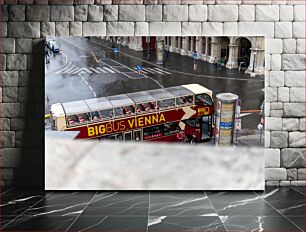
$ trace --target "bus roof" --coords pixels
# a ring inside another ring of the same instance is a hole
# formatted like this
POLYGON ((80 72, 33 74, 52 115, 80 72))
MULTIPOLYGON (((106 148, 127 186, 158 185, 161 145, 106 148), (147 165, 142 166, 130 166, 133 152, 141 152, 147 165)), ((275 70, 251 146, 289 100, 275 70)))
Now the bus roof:
POLYGON ((212 91, 198 84, 190 84, 186 85, 183 85, 181 86, 191 91, 195 94, 199 94, 206 93, 212 94, 212 91))
POLYGON ((126 94, 136 103, 144 103, 156 100, 147 92, 145 91, 141 92, 138 92, 126 94))

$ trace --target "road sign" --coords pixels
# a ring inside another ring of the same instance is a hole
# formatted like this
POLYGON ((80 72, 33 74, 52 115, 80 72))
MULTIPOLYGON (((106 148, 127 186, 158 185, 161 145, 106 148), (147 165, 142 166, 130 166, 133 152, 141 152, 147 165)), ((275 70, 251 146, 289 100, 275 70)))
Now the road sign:
POLYGON ((141 71, 142 69, 142 67, 138 65, 137 64, 136 69, 137 71, 141 71))
POLYGON ((112 49, 115 51, 113 52, 117 54, 118 52, 119 54, 119 49, 117 48, 112 49))

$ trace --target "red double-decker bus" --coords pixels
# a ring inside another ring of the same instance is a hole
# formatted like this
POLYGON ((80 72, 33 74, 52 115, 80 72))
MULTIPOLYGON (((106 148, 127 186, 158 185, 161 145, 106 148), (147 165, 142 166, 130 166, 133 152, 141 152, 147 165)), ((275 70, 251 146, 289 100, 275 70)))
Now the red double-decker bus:
POLYGON ((174 87, 131 93, 99 98, 70 102, 53 104, 50 110, 53 123, 53 129, 61 131, 80 131, 76 138, 83 139, 91 139, 95 138, 104 139, 114 139, 126 141, 181 141, 183 137, 178 135, 182 133, 189 142, 194 136, 200 143, 213 138, 213 127, 214 107, 212 95, 212 91, 198 84, 189 84, 174 87))

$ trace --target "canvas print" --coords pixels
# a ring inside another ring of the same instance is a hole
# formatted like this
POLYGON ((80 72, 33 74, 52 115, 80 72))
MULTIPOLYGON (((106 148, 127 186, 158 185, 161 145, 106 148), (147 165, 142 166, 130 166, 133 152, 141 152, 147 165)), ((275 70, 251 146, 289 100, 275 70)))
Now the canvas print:
MULTIPOLYGON (((53 164, 52 158, 56 152, 56 147, 52 145, 52 139, 56 138, 68 143, 73 142, 76 150, 80 150, 85 144, 96 142, 94 146, 108 147, 117 146, 136 147, 136 151, 145 145, 148 149, 166 146, 190 150, 202 148, 202 153, 208 153, 217 149, 236 149, 237 153, 239 149, 259 149, 258 163, 263 162, 264 128, 264 91, 265 41, 263 36, 241 37, 198 37, 194 36, 180 37, 134 37, 110 36, 108 37, 47 37, 45 43, 45 119, 46 141, 46 184, 50 183, 48 164, 53 164)), ((70 157, 71 162, 75 164, 77 158, 70 157)), ((104 189, 102 185, 93 189, 104 189)), ((111 153, 108 159, 115 157, 111 153)), ((62 173, 56 179, 66 175, 62 173)), ((119 165, 113 168, 121 169, 119 165)), ((153 189, 159 189, 157 184, 153 189)), ((66 168, 68 174, 69 164, 66 168)))

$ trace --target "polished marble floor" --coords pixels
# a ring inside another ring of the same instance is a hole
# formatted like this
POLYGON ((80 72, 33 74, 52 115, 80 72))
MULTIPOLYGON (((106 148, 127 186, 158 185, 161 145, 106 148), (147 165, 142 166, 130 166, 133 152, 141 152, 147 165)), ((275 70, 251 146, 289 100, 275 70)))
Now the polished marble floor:
POLYGON ((1 231, 100 231, 107 232, 111 231, 152 232, 192 232, 213 231, 217 232, 236 231, 253 231, 286 232, 305 231, 305 188, 301 187, 291 188, 267 188, 265 192, 206 192, 202 191, 160 192, 155 191, 129 192, 47 192, 31 190, 1 189, 1 231))

